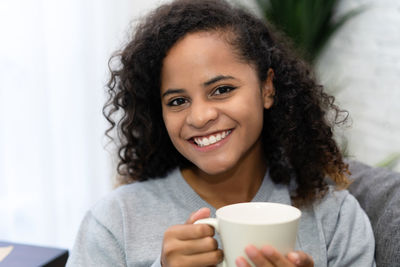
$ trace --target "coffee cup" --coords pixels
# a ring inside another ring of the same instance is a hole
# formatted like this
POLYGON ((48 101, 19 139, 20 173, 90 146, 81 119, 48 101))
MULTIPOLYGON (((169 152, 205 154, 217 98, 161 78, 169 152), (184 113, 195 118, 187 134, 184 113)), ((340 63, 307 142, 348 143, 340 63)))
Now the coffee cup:
POLYGON ((285 255, 289 252, 294 250, 298 228, 298 224, 301 214, 300 210, 292 206, 278 203, 266 202, 248 202, 229 205, 219 208, 216 212, 216 218, 211 218, 201 219, 195 222, 195 224, 207 224, 213 227, 219 235, 222 243, 222 248, 224 252, 224 261, 221 266, 228 267, 235 267, 235 260, 240 256, 245 257, 250 264, 254 266, 245 254, 245 247, 251 244, 260 249, 263 245, 271 245, 281 253, 285 255))

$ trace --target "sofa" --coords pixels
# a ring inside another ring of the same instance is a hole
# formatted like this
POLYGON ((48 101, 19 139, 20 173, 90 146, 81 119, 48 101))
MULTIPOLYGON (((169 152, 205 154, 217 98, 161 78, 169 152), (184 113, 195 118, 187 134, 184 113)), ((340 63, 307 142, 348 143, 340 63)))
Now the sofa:
POLYGON ((380 168, 372 167, 356 161, 348 161, 351 174, 350 179, 352 183, 348 189, 357 199, 362 207, 365 211, 370 219, 372 227, 374 232, 376 245, 375 254, 376 263, 378 267, 391 266, 400 266, 400 174, 384 168, 380 168))

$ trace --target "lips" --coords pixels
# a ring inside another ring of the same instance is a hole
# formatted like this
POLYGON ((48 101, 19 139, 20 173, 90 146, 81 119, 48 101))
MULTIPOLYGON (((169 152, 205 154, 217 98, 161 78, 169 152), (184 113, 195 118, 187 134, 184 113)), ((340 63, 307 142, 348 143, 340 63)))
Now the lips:
POLYGON ((233 130, 227 130, 218 132, 205 136, 199 136, 191 138, 191 141, 192 139, 194 143, 200 147, 205 147, 216 143, 226 138, 232 131, 233 130))

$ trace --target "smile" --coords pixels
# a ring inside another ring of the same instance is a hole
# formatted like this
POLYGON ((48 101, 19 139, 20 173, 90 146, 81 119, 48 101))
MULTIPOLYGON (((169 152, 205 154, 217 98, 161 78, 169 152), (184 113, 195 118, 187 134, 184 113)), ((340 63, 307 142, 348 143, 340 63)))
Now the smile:
POLYGON ((201 147, 205 147, 216 143, 226 138, 232 131, 233 130, 226 130, 228 131, 224 131, 214 134, 210 135, 207 137, 197 137, 193 138, 195 144, 196 144, 201 147))

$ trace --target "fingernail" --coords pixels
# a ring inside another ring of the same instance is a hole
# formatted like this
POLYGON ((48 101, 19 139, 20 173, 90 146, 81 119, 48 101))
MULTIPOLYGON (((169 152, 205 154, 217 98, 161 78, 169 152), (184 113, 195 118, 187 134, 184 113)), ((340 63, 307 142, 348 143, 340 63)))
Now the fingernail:
POLYGON ((238 257, 235 262, 237 266, 238 267, 246 267, 246 265, 244 261, 243 262, 243 258, 239 257, 238 257))
POLYGON ((257 254, 257 248, 251 245, 247 246, 245 250, 249 257, 255 257, 257 254))
POLYGON ((262 249, 263 254, 268 257, 272 256, 274 252, 273 248, 269 246, 264 246, 262 249))
POLYGON ((298 254, 294 252, 290 252, 290 256, 294 261, 295 264, 300 264, 300 258, 298 254))

